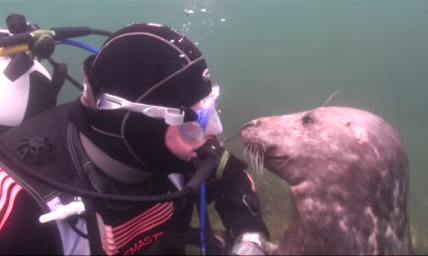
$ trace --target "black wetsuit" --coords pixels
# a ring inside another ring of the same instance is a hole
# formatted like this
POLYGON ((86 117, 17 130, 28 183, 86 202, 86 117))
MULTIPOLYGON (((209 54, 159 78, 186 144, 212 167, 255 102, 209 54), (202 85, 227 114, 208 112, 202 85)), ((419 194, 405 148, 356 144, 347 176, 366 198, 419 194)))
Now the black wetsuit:
MULTIPOLYGON (((172 202, 160 203, 120 203, 82 198, 86 208, 86 214, 81 216, 43 224, 39 223, 39 217, 59 202, 66 204, 74 200, 74 195, 69 195, 45 186, 15 167, 12 159, 5 159, 0 151, 0 183, 1 187, 0 212, 0 254, 105 254, 109 255, 174 254, 184 254, 188 228, 197 196, 190 197, 172 202)), ((53 153, 54 159, 47 163, 35 165, 27 163, 34 171, 46 175, 59 182, 84 189, 95 190, 88 178, 85 167, 85 161, 80 158, 72 142, 77 133, 75 128, 68 122, 67 115, 72 103, 57 107, 42 114, 1 135, 0 139, 19 160, 19 153, 25 156, 25 140, 37 137, 45 139, 46 145, 54 146, 53 153)), ((252 180, 244 170, 238 170, 233 186, 229 184, 213 187, 207 186, 208 200, 215 202, 215 207, 226 229, 231 236, 244 232, 257 231, 269 235, 258 209, 258 200, 252 180)), ((128 195, 154 194, 159 195, 176 192, 178 190, 168 177, 159 178, 150 182, 151 189, 147 189, 147 183, 130 185, 111 180, 100 173, 96 175, 105 186, 104 192, 128 195)))

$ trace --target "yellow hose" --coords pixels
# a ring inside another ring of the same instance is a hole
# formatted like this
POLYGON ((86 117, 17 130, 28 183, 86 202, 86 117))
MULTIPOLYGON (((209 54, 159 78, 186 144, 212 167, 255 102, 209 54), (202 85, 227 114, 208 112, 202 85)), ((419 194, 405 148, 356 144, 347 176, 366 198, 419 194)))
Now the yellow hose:
POLYGON ((24 52, 29 50, 29 48, 28 44, 21 44, 17 45, 8 47, 0 48, 0 56, 5 56, 15 54, 20 52, 24 52))

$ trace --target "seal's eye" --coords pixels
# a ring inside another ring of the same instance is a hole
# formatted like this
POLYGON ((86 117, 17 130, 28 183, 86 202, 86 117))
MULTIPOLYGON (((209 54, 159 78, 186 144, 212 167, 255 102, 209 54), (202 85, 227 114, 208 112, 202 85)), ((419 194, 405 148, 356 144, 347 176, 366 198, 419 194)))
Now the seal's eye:
POLYGON ((305 115, 302 119, 303 124, 309 124, 313 123, 313 119, 308 115, 305 115))

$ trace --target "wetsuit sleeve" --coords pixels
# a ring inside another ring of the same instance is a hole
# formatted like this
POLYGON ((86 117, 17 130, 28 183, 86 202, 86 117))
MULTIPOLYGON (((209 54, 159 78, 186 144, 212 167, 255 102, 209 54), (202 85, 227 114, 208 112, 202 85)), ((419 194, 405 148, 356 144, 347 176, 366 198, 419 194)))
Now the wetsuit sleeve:
POLYGON ((54 250, 55 246, 51 229, 49 225, 39 223, 38 219, 42 212, 40 207, 30 195, 17 183, 13 179, 0 169, 0 255, 39 254, 55 254, 54 250))
POLYGON ((259 198, 256 192, 253 180, 248 173, 244 170, 242 164, 234 157, 232 157, 226 164, 223 176, 215 185, 207 186, 207 191, 208 199, 215 202, 215 208, 218 213, 225 228, 232 237, 247 232, 262 232, 269 240, 270 235, 262 216, 259 198))

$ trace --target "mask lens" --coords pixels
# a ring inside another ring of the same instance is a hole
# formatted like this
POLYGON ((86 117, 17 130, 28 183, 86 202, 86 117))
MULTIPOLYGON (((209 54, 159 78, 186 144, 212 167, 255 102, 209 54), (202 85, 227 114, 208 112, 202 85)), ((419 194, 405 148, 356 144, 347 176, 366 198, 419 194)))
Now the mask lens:
POLYGON ((198 140, 202 140, 204 137, 204 133, 199 123, 195 122, 189 122, 185 123, 181 126, 183 134, 188 138, 193 141, 198 140))
POLYGON ((192 107, 195 111, 198 116, 197 121, 193 122, 184 123, 181 127, 184 135, 191 140, 201 140, 205 137, 212 135, 217 135, 223 132, 223 128, 220 119, 215 108, 215 105, 218 92, 218 87, 213 87, 213 93, 206 97, 193 107, 192 107))
POLYGON ((205 129, 204 134, 205 132, 205 136, 214 135, 218 135, 222 133, 223 131, 223 129, 221 121, 215 108, 213 108, 205 129))
POLYGON ((183 134, 191 140, 201 140, 205 137, 212 135, 217 135, 222 133, 223 129, 222 124, 215 108, 211 108, 204 111, 199 111, 198 114, 199 117, 197 121, 193 122, 183 123, 182 128, 183 134))

